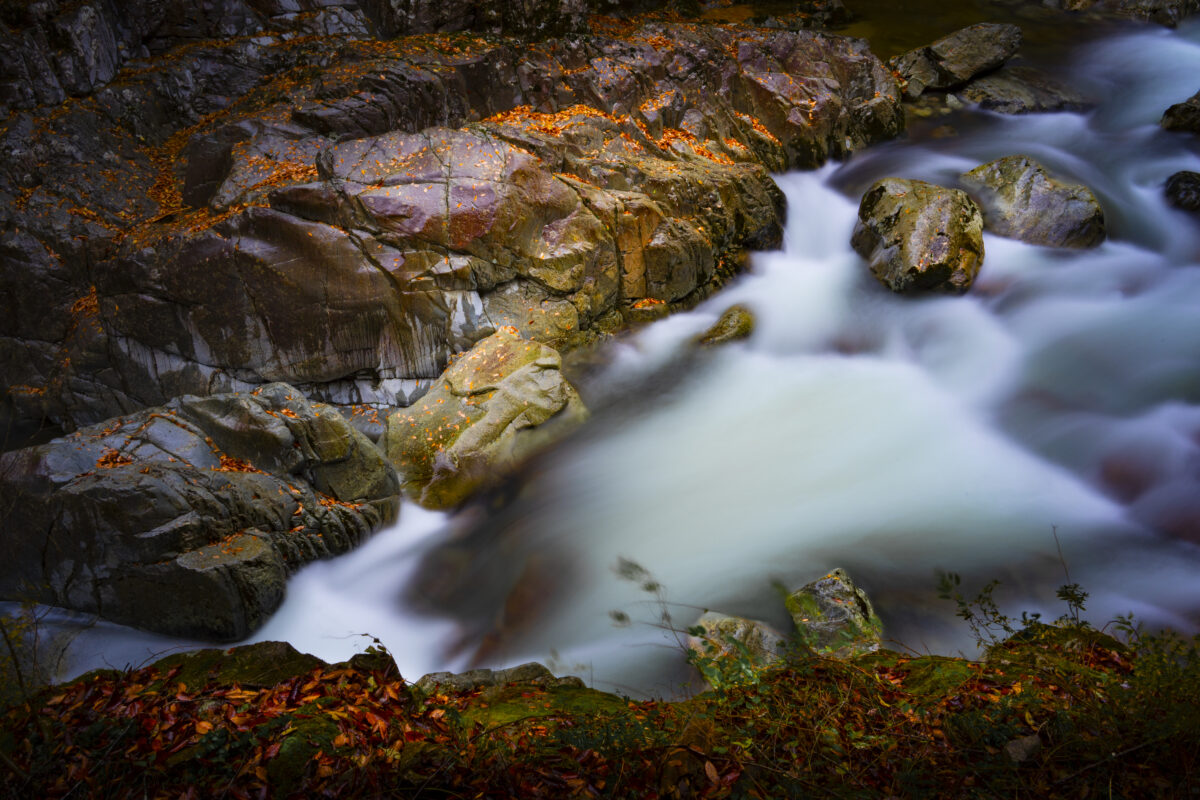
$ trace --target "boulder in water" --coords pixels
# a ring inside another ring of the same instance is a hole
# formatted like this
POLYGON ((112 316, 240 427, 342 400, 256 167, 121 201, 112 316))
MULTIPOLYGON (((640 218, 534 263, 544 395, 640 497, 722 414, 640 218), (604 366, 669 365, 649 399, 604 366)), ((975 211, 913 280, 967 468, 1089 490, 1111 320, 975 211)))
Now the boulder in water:
POLYGON ((962 176, 963 184, 982 208, 985 227, 989 232, 1034 244, 1055 247, 1085 248, 1099 246, 1106 237, 1104 213, 1094 194, 1088 187, 1059 180, 1050 176, 1042 165, 1023 155, 1013 155, 998 159, 973 169, 962 176))
POLYGON ((843 658, 878 650, 881 642, 882 625, 865 592, 853 583, 845 570, 839 568, 789 594, 785 602, 801 639, 817 652, 843 658))
POLYGON ((1021 29, 1012 24, 980 23, 959 30, 927 46, 910 51, 889 61, 889 65, 906 83, 905 95, 910 99, 914 99, 927 89, 942 90, 955 88, 980 75, 998 67, 1014 55, 1021 44, 1021 29))
POLYGON ((710 346, 723 344, 749 337, 753 331, 755 323, 755 319, 752 311, 744 305, 737 304, 727 309, 721 316, 698 340, 701 345, 710 346))
POLYGON ((5 533, 0 544, 0 597, 31 600, 100 615, 104 619, 170 635, 225 641, 241 639, 260 626, 282 601, 286 575, 311 560, 347 551, 396 514, 399 489, 395 474, 372 443, 353 429, 336 409, 309 402, 290 385, 270 384, 250 394, 179 397, 168 404, 94 425, 48 443, 0 455, 0 493, 5 499, 5 533))
POLYGON ((863 196, 859 210, 859 221, 854 230, 850 244, 866 259, 875 276, 895 292, 936 289, 959 293, 966 291, 974 280, 984 257, 982 233, 983 221, 978 207, 964 192, 919 181, 896 178, 885 178, 875 183, 863 196))
POLYGON ((1184 101, 1170 106, 1164 113, 1159 125, 1167 130, 1200 133, 1200 91, 1196 94, 1184 101))
POLYGON ((1066 111, 1082 111, 1093 105, 1085 96, 1032 68, 1007 65, 992 73, 974 80, 955 93, 962 101, 976 104, 983 109, 1005 114, 1017 114, 1066 111))
POLYGON ((1181 171, 1170 176, 1165 185, 1165 193, 1169 203, 1178 208, 1195 213, 1200 213, 1200 173, 1188 171, 1181 171))
POLYGON ((515 328, 503 327, 453 362, 426 395, 415 404, 389 415, 382 443, 409 494, 427 508, 445 509, 458 505, 496 473, 522 460, 541 446, 586 419, 587 412, 576 390, 561 375, 561 356, 550 347, 521 337, 515 328))

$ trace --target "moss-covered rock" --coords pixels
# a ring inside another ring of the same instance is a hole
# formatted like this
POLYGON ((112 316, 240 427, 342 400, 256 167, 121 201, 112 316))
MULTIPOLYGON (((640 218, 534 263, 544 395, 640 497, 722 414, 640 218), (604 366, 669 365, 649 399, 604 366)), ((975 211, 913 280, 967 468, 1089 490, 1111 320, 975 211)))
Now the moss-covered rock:
POLYGON ((730 307, 724 311, 718 321, 699 337, 698 341, 701 345, 713 346, 747 338, 752 334, 755 324, 755 318, 753 313, 748 307, 739 304, 730 307))
POLYGON ((826 653, 842 658, 874 651, 879 648, 882 634, 882 623, 876 614, 865 592, 854 584, 843 569, 836 569, 823 577, 792 592, 785 598, 785 605, 795 625, 799 640, 819 653, 826 653))

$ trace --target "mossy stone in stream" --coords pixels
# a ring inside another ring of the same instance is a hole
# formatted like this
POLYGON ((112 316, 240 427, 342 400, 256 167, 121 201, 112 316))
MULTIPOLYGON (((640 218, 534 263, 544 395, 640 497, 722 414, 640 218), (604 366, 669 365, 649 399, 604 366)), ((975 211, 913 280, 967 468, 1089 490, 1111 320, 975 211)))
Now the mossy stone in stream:
POLYGON ((785 599, 785 605, 792 618, 801 641, 817 652, 839 658, 846 658, 879 650, 882 633, 882 623, 876 614, 865 592, 853 583, 845 570, 839 568, 789 594, 785 599))
POLYGON ((699 344, 707 346, 719 345, 749 337, 753 332, 755 324, 755 318, 752 311, 744 305, 739 304, 730 307, 723 313, 716 323, 707 330, 698 340, 699 344))

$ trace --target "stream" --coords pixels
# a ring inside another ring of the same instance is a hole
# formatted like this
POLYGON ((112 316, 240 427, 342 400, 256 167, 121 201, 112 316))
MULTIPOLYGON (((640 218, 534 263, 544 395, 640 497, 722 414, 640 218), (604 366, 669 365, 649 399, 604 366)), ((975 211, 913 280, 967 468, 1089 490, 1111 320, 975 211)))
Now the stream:
MULTIPOLYGON (((788 625, 776 587, 794 588, 843 566, 874 600, 892 645, 922 652, 974 653, 974 639, 935 590, 938 569, 960 573, 968 595, 995 578, 1002 610, 1062 614, 1054 590, 1070 578, 1090 593, 1086 616, 1097 624, 1129 611, 1148 624, 1194 631, 1200 619, 1200 222, 1167 206, 1160 187, 1174 171, 1200 169, 1194 138, 1158 129, 1162 110, 1200 90, 1200 23, 1172 31, 1131 26, 1075 50, 1068 79, 1102 101, 1093 111, 1007 117, 969 109, 913 124, 906 139, 871 148, 818 171, 777 176, 790 204, 783 250, 754 255, 749 271, 694 311, 669 317, 619 341, 580 386, 595 416, 586 429, 535 461, 514 488, 453 518, 405 505, 398 523, 344 557, 308 566, 291 579, 286 604, 252 640, 283 639, 328 661, 340 660, 381 639, 410 680, 432 670, 541 661, 599 687, 643 695, 677 695, 690 679, 676 633, 707 608, 788 625), (892 175, 954 186, 958 173, 1014 152, 1028 154, 1058 176, 1091 186, 1105 209, 1110 239, 1094 251, 1058 251, 985 235, 986 259, 974 288, 965 296, 898 297, 878 284, 848 245, 860 195, 876 179, 892 175), (700 353, 689 343, 734 302, 753 309, 758 327, 747 341, 700 353), (642 566, 661 587, 653 592, 617 573, 621 558, 642 566)), ((79 626, 65 672, 143 661, 183 644, 105 624, 86 626, 62 616, 63 627, 79 626)))

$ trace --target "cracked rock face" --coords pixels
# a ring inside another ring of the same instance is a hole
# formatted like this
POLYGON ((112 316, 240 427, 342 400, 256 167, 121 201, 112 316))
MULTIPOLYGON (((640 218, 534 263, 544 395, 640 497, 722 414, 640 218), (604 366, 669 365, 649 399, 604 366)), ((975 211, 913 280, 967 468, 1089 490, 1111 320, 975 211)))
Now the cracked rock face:
POLYGON ((0 495, 4 496, 0 597, 31 600, 97 614, 105 619, 169 635, 224 641, 241 639, 260 626, 283 599, 285 576, 309 561, 348 550, 397 513, 398 487, 395 475, 369 440, 352 429, 336 409, 306 401, 294 388, 274 383, 247 395, 186 396, 162 406, 107 421, 45 444, 0 455, 0 495))
POLYGON ((769 171, 822 163, 902 130, 897 83, 861 41, 800 31, 656 23, 609 35, 534 43, 451 34, 376 41, 378 7, 255 2, 248 22, 218 42, 205 40, 204 26, 180 30, 80 98, 10 116, 0 133, 0 296, 14 312, 0 319, 1 415, 34 428, 45 419, 68 430, 183 395, 243 391, 284 380, 318 401, 378 408, 408 405, 427 391, 452 357, 506 325, 559 350, 589 341, 651 301, 681 308, 704 298, 734 271, 738 252, 778 244, 784 201, 769 171), (341 32, 311 32, 316 16, 340 9, 363 23, 341 32))

